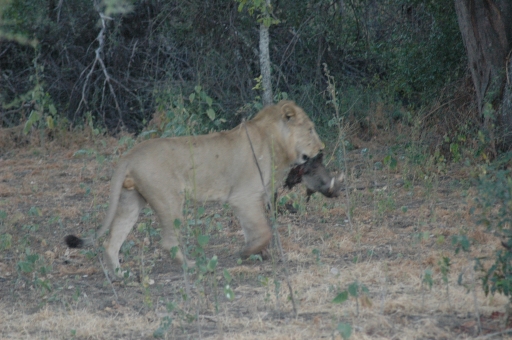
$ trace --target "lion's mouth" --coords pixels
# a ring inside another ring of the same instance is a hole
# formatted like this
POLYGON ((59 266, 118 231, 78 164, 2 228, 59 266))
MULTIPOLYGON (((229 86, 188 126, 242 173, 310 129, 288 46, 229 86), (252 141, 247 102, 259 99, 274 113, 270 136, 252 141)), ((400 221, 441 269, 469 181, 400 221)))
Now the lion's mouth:
POLYGON ((306 154, 302 154, 295 162, 295 165, 301 165, 307 162, 311 157, 307 156, 306 154))

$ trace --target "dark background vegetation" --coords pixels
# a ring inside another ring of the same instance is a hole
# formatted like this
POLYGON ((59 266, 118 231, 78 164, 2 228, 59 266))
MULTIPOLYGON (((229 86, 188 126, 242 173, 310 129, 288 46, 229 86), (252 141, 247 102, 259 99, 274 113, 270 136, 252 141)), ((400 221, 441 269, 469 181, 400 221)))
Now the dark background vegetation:
MULTIPOLYGON (((134 1, 129 12, 111 15, 112 20, 105 20, 104 46, 100 54, 105 70, 97 63, 92 71, 101 25, 99 11, 105 12, 105 6, 82 0, 13 0, 3 7, 2 20, 3 39, 0 43, 0 80, 1 126, 10 127, 24 123, 34 109, 72 127, 83 125, 90 117, 113 133, 123 129, 133 132, 139 132, 158 110, 165 110, 183 98, 185 102, 198 84, 212 100, 217 116, 227 120, 220 128, 227 128, 237 124, 245 113, 257 108, 259 90, 252 90, 260 73, 258 54, 258 23, 246 10, 238 12, 238 3, 232 0, 192 1, 134 1), (8 35, 22 37, 25 42, 4 39, 8 35)), ((283 92, 301 105, 320 123, 329 121, 333 115, 327 104, 324 62, 336 80, 347 118, 364 128, 377 102, 387 106, 390 119, 402 119, 403 112, 395 108, 416 109, 453 100, 456 92, 472 92, 467 85, 467 62, 453 1, 397 0, 348 0, 342 1, 280 0, 273 3, 273 14, 280 22, 270 28, 270 48, 275 99, 281 99, 283 92)), ((445 105, 443 112, 460 107, 445 105)))

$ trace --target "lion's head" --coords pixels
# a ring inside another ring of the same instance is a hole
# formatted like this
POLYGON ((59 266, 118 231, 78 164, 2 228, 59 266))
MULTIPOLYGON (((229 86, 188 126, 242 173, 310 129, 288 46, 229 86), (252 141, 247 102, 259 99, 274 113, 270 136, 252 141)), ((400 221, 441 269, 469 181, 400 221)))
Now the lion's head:
POLYGON ((310 158, 315 157, 324 147, 315 129, 314 123, 309 118, 303 110, 292 101, 280 101, 277 105, 280 109, 284 126, 284 135, 288 135, 287 141, 289 146, 294 149, 295 154, 293 158, 295 164, 301 164, 305 162, 310 158))
POLYGON ((324 147, 316 131, 313 123, 302 109, 292 101, 287 101, 283 100, 276 104, 268 106, 259 112, 248 124, 255 124, 261 132, 273 138, 278 145, 273 145, 281 150, 274 150, 284 162, 288 166, 294 164, 302 164, 310 158, 315 157, 324 147))

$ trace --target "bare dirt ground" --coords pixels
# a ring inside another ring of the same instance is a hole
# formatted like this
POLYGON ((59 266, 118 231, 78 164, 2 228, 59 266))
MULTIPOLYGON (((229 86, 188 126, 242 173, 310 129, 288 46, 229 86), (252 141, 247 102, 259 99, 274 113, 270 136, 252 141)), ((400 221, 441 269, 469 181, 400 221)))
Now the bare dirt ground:
POLYGON ((65 148, 50 143, 44 148, 34 146, 14 147, 0 154, 0 339, 150 339, 157 337, 172 339, 341 339, 344 327, 352 328, 351 339, 448 339, 505 338, 507 326, 502 324, 507 299, 502 295, 485 296, 473 270, 473 257, 489 255, 500 245, 499 240, 477 225, 471 211, 475 194, 466 168, 454 165, 433 176, 426 167, 422 173, 415 171, 398 155, 398 167, 392 171, 375 167, 375 162, 382 162, 387 149, 377 143, 349 152, 349 195, 327 200, 317 194, 306 204, 303 186, 282 194, 290 197, 297 212, 282 206, 277 222, 280 237, 287 259, 286 266, 297 310, 294 314, 283 263, 274 248, 274 261, 239 261, 237 253, 243 243, 243 234, 229 208, 198 204, 189 215, 191 232, 182 238, 192 247, 196 242, 194 232, 211 236, 204 248, 208 260, 217 255, 218 264, 214 272, 184 274, 158 246, 159 223, 149 209, 145 210, 122 250, 123 267, 131 270, 134 277, 111 283, 105 278, 100 261, 101 249, 69 250, 62 240, 68 234, 88 235, 100 225, 108 202, 109 182, 117 158, 123 150, 115 139, 103 139, 69 142, 65 148), (455 254, 450 238, 461 233, 475 241, 470 254, 455 254), (341 304, 332 301, 355 282, 361 289, 341 304), (444 281, 440 264, 444 256, 449 258, 451 265, 444 281), (482 332, 478 333, 476 310, 480 313, 482 332))

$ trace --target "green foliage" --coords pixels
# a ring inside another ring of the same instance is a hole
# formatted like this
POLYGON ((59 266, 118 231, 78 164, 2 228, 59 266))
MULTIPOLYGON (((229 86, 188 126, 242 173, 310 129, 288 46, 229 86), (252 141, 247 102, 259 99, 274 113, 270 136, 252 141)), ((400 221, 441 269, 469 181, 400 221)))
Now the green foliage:
POLYGON ((0 252, 10 249, 12 245, 12 235, 8 233, 6 233, 0 235, 0 252))
POLYGON ((438 265, 439 265, 442 276, 442 279, 445 284, 448 284, 448 275, 451 267, 450 258, 446 257, 443 256, 441 260, 438 261, 438 265))
POLYGON ((233 291, 230 285, 232 278, 229 272, 225 269, 223 271, 223 275, 226 283, 224 287, 224 293, 227 299, 229 300, 233 300, 235 296, 233 291))
POLYGON ((333 299, 333 301, 331 302, 335 303, 340 304, 348 300, 349 294, 348 290, 346 290, 341 292, 333 299))
POLYGON ((33 284, 36 289, 38 289, 43 295, 52 291, 52 286, 49 279, 45 277, 50 273, 51 273, 53 269, 51 264, 46 264, 43 257, 39 256, 38 254, 32 253, 30 249, 26 247, 24 258, 17 263, 16 268, 18 272, 21 276, 32 284, 33 284))
POLYGON ((429 288, 430 289, 432 289, 433 283, 432 271, 430 268, 425 270, 423 275, 422 284, 426 284, 429 288))
MULTIPOLYGON (((44 91, 43 85, 39 83, 38 79, 35 85, 31 92, 32 102, 34 104, 34 108, 31 112, 25 124, 23 132, 26 134, 34 127, 39 127, 40 129, 47 128, 52 131, 55 127, 55 118, 53 118, 57 116, 57 111, 53 103, 49 93, 44 91)), ((38 74, 36 72, 36 80, 38 74)), ((36 64, 36 69, 39 68, 36 64)), ((42 70, 44 69, 41 66, 40 68, 42 70)))
POLYGON ((29 209, 28 214, 29 216, 38 217, 42 216, 42 212, 40 208, 33 206, 29 209))
POLYGON ((132 1, 128 0, 103 0, 101 4, 102 4, 103 8, 102 9, 103 13, 107 16, 118 14, 123 14, 128 13, 133 10, 133 0, 132 1))
POLYGON ((315 257, 315 261, 317 264, 321 264, 320 250, 319 250, 316 248, 315 247, 312 251, 312 253, 315 257))
POLYGON ((0 2, 0 40, 11 40, 20 44, 28 45, 34 48, 37 46, 37 40, 29 37, 29 32, 23 29, 23 26, 27 25, 30 18, 30 13, 33 9, 26 2, 22 1, 4 0, 0 2))
POLYGON ((339 323, 336 330, 337 330, 344 340, 349 339, 352 334, 352 327, 350 324, 346 323, 339 323))
POLYGON ((22 226, 22 230, 24 230, 30 232, 36 232, 39 228, 40 227, 36 224, 32 225, 30 225, 27 224, 22 226))
POLYGON ((464 69, 464 49, 456 17, 454 3, 447 4, 442 2, 437 2, 418 0, 401 1, 402 21, 395 21, 395 25, 391 25, 391 34, 387 35, 383 43, 372 46, 372 51, 380 55, 387 64, 388 81, 383 83, 389 86, 390 93, 395 93, 408 102, 419 103, 432 98, 440 88, 451 81, 460 77, 464 69), (395 48, 390 48, 392 44, 395 48))
POLYGON ((359 315, 359 299, 365 299, 369 305, 368 293, 370 293, 369 289, 363 284, 357 281, 355 281, 349 284, 347 289, 339 293, 331 302, 340 304, 348 300, 349 296, 355 299, 357 311, 357 315, 359 315))
POLYGON ((164 316, 161 321, 160 325, 153 333, 153 337, 156 338, 163 338, 166 334, 167 330, 168 331, 172 324, 172 319, 168 316, 164 316))
POLYGON ((389 170, 395 170, 397 167, 397 163, 398 165, 397 159, 390 154, 389 154, 384 158, 383 163, 384 165, 388 167, 389 170))
POLYGON ((263 23, 266 27, 270 27, 271 25, 275 25, 280 23, 279 19, 271 16, 272 10, 272 6, 271 1, 269 1, 270 5, 267 5, 267 0, 234 0, 239 3, 238 9, 239 13, 243 11, 244 7, 246 7, 249 14, 252 16, 256 13, 258 22, 263 23))
POLYGON ((469 252, 470 250, 471 243, 469 239, 468 239, 466 235, 457 235, 452 237, 452 244, 455 248, 455 253, 458 254, 461 250, 465 252, 469 252))
POLYGON ((213 129, 218 129, 225 121, 225 119, 218 117, 214 107, 213 99, 205 92, 201 86, 197 85, 191 93, 186 97, 181 94, 175 94, 165 91, 158 92, 155 96, 155 100, 160 114, 158 124, 152 129, 141 133, 140 138, 146 139, 156 135, 163 137, 180 136, 194 134, 202 134, 210 132, 213 129))
POLYGON ((512 300, 512 252, 509 250, 512 245, 511 237, 508 240, 507 249, 501 249, 496 251, 494 257, 494 263, 486 271, 480 261, 479 266, 483 273, 482 278, 483 289, 486 295, 490 293, 493 295, 497 292, 502 294, 508 297, 511 302, 512 300))
POLYGON ((496 250, 493 257, 494 262, 487 270, 482 261, 478 258, 477 265, 482 274, 481 279, 483 284, 483 288, 486 294, 499 292, 507 296, 512 302, 512 217, 512 184, 511 171, 502 169, 503 164, 507 164, 511 158, 510 154, 506 154, 494 164, 488 167, 481 175, 478 182, 478 195, 476 199, 477 205, 480 209, 479 218, 479 222, 487 226, 488 230, 498 235, 502 238, 503 249, 496 250))
POLYGON ((127 150, 129 150, 135 145, 135 141, 132 137, 128 136, 124 136, 119 139, 118 144, 119 146, 126 147, 127 150))
MULTIPOLYGON (((332 74, 341 84, 337 106, 342 117, 369 129, 375 103, 425 105, 439 90, 460 77, 466 63, 453 4, 420 0, 388 0, 380 2, 361 0, 334 2, 299 0, 272 1, 268 7, 265 0, 221 0, 215 4, 198 0, 157 2, 110 0, 98 4, 80 0, 47 3, 40 0, 4 0, 0 5, 0 37, 7 38, 1 61, 0 104, 7 112, 2 119, 2 126, 25 124, 25 130, 50 129, 55 126, 87 127, 94 118, 96 133, 101 133, 101 128, 117 131, 121 129, 139 133, 157 112, 165 115, 165 126, 145 132, 144 139, 160 134, 182 135, 188 131, 198 133, 221 128, 222 118, 229 128, 240 121, 248 103, 258 103, 258 92, 253 90, 253 81, 259 74, 257 49, 259 37, 253 33, 255 19, 271 29, 273 84, 277 93, 286 93, 306 109, 328 133, 327 123, 333 119, 324 97, 325 81, 321 65, 327 63, 332 74), (99 46, 100 13, 106 21, 100 61, 96 60, 96 50, 99 46)), ((396 109, 390 116, 400 119, 401 113, 396 109)))
MULTIPOLYGON (((498 169, 490 167, 479 177, 478 188, 479 194, 476 199, 477 206, 482 209, 479 222, 485 225, 490 229, 506 233, 502 236, 508 237, 511 229, 512 203, 512 175, 510 170, 498 169)), ((508 154, 503 156, 503 160, 507 160, 512 155, 508 154)), ((498 162, 496 166, 501 166, 498 162)))

